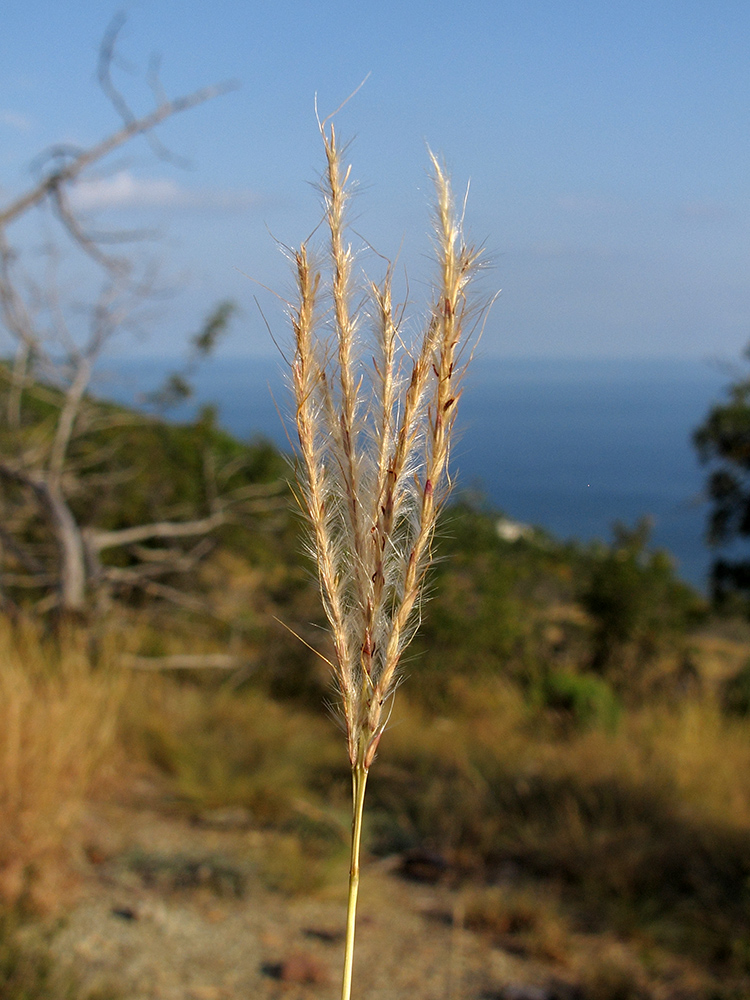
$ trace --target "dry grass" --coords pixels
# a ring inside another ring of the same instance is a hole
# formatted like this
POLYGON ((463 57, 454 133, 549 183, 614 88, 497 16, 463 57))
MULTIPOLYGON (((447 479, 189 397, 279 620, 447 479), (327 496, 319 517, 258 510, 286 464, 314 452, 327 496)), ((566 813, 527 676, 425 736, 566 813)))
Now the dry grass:
POLYGON ((294 804, 304 799, 312 806, 315 799, 310 790, 322 772, 329 773, 338 756, 338 744, 326 721, 273 701, 259 692, 208 688, 162 676, 134 677, 125 717, 131 754, 144 756, 172 779, 171 791, 186 814, 193 815, 219 807, 239 807, 248 810, 256 827, 285 826, 299 811, 294 804))
POLYGON ((743 975, 750 967, 746 944, 750 928, 750 914, 745 887, 750 876, 750 820, 747 801, 748 723, 722 719, 709 698, 625 713, 616 732, 589 730, 559 735, 509 688, 487 682, 476 685, 463 701, 457 693, 455 716, 431 723, 403 697, 394 711, 394 724, 370 793, 376 845, 383 850, 420 846, 444 854, 457 877, 476 876, 494 881, 510 868, 520 880, 558 886, 576 925, 642 937, 678 954, 690 954, 709 967, 743 975))
POLYGON ((70 860, 75 851, 75 833, 84 800, 116 756, 117 719, 124 691, 123 680, 103 667, 93 671, 84 651, 74 641, 43 644, 32 628, 13 628, 0 621, 0 843, 0 906, 22 906, 45 912, 59 908, 71 888, 70 860))
POLYGON ((544 892, 510 886, 473 888, 463 901, 465 927, 489 936, 493 944, 514 953, 546 960, 565 966, 572 948, 565 922, 557 909, 553 894, 548 890, 544 892))

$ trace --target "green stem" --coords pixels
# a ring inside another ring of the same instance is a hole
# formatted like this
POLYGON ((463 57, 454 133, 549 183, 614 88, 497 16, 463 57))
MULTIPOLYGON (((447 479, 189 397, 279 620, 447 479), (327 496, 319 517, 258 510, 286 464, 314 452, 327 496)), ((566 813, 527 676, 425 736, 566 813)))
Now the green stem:
POLYGON ((343 979, 342 990, 342 1000, 350 1000, 351 994, 357 900, 360 874, 360 849, 364 801, 368 770, 359 762, 352 771, 353 791, 353 809, 350 870, 343 979))

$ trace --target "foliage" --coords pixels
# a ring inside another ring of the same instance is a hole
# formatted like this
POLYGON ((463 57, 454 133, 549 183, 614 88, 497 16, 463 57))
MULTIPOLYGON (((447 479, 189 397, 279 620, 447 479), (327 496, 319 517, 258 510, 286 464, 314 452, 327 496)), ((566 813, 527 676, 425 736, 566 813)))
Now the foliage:
POLYGON ((643 682, 645 670, 656 656, 678 640, 690 624, 696 621, 701 611, 701 602, 693 590, 677 579, 671 559, 665 551, 649 552, 647 546, 651 525, 643 518, 633 530, 618 522, 613 526, 614 542, 610 547, 594 554, 580 597, 581 603, 593 620, 592 669, 613 679, 618 686, 637 692, 643 682))
MULTIPOLYGON (((647 669, 684 651, 701 603, 676 577, 666 554, 649 552, 647 527, 618 528, 611 547, 563 545, 537 531, 512 543, 499 537, 494 511, 462 500, 443 512, 434 544, 437 563, 429 582, 431 605, 408 666, 409 686, 397 702, 371 786, 374 807, 369 845, 383 852, 424 845, 448 858, 452 878, 474 880, 466 923, 544 960, 565 953, 569 931, 606 929, 709 965, 727 980, 746 973, 750 911, 741 889, 749 876, 750 798, 739 776, 750 767, 747 669, 732 661, 720 673, 737 676, 717 685, 725 716, 708 690, 657 703, 653 687, 631 699, 647 669), (501 893, 491 884, 510 872, 520 883, 501 893)), ((187 612, 165 614, 151 601, 124 600, 109 617, 82 634, 93 647, 115 640, 125 650, 148 655, 228 646, 246 656, 251 668, 226 682, 215 674, 144 675, 131 683, 121 738, 128 756, 146 760, 169 786, 171 809, 192 816, 227 807, 243 809, 272 845, 260 868, 267 884, 287 893, 317 888, 347 839, 347 770, 318 707, 327 694, 320 660, 272 617, 279 619, 328 657, 313 576, 298 562, 298 526, 281 507, 263 514, 263 531, 227 524, 218 529, 215 550, 190 585, 211 595, 216 619, 210 624, 187 612)), ((145 521, 198 516, 210 507, 212 477, 229 491, 271 486, 284 475, 285 459, 268 443, 239 444, 220 430, 210 409, 189 425, 175 425, 88 398, 71 454, 101 477, 98 490, 70 497, 80 516, 110 530, 145 521)), ((25 700, 29 737, 42 732, 75 749, 59 715, 49 722, 47 675, 32 676, 35 701, 25 700)), ((627 996, 629 970, 612 967, 595 975, 584 996, 627 996)), ((44 421, 54 389, 44 385, 28 393, 29 425, 44 421)), ((38 869, 63 863, 54 852, 34 855, 38 869)), ((41 797, 29 807, 50 827, 41 797)), ((71 778, 70 757, 49 752, 71 778)), ((50 645, 42 658, 54 665, 58 654, 50 645)), ((128 552, 108 558, 127 569, 128 552)), ((12 812, 4 808, 5 830, 13 829, 12 812)), ((96 705, 80 688, 78 700, 96 705)))
POLYGON ((148 757, 166 773, 173 775, 175 791, 187 810, 202 810, 225 806, 240 806, 249 809, 258 825, 287 823, 295 814, 294 802, 321 770, 332 765, 333 749, 323 719, 319 725, 310 717, 253 692, 234 694, 222 690, 211 692, 186 686, 175 691, 170 684, 150 682, 141 688, 130 724, 136 725, 148 757))
POLYGON ((215 691, 185 686, 176 689, 169 681, 158 681, 142 685, 130 702, 127 726, 142 752, 170 780, 177 806, 189 816, 211 815, 212 810, 227 807, 244 811, 254 828, 272 829, 278 834, 261 865, 265 884, 289 894, 311 890, 323 882, 330 860, 343 858, 348 838, 347 777, 341 765, 338 742, 325 720, 271 699, 257 691, 215 691), (332 776, 341 770, 341 787, 332 786, 332 776), (340 810, 331 807, 340 800, 340 810))
MULTIPOLYGON (((216 426, 216 409, 204 406, 192 424, 175 424, 86 396, 81 403, 81 410, 69 447, 70 473, 65 476, 67 506, 75 523, 85 532, 115 532, 135 526, 175 522, 209 520, 220 502, 231 508, 222 523, 218 518, 212 536, 248 554, 258 551, 257 539, 241 527, 286 510, 283 482, 287 462, 273 446, 263 440, 243 444, 216 426)), ((18 603, 44 595, 48 577, 37 574, 38 584, 18 578, 19 571, 55 565, 55 535, 42 506, 30 502, 25 486, 6 484, 2 487, 7 526, 12 524, 16 548, 5 548, 6 589, 18 603), (17 548, 22 561, 13 565, 17 548)), ((63 393, 47 383, 35 382, 25 386, 22 397, 20 429, 0 426, 0 447, 6 457, 20 456, 55 420, 64 402, 63 393)), ((102 566, 135 567, 150 555, 152 568, 159 551, 166 552, 179 573, 179 556, 185 544, 178 539, 166 540, 157 534, 133 546, 114 546, 101 553, 102 566)), ((12 384, 10 369, 0 363, 0 408, 5 406, 12 384)), ((118 578, 116 592, 132 593, 140 583, 135 573, 129 588, 126 578, 118 578)), ((196 531, 198 539, 209 530, 196 531)))
POLYGON ((724 711, 731 715, 746 717, 750 715, 750 661, 748 661, 735 673, 724 681, 721 691, 721 700, 724 711))
MULTIPOLYGON (((88 491, 71 499, 71 506, 83 520, 85 507, 87 522, 107 530, 178 517, 187 518, 209 513, 212 489, 234 490, 257 484, 270 484, 278 481, 285 470, 284 461, 276 450, 266 442, 244 445, 217 427, 214 409, 204 408, 192 424, 175 424, 161 420, 135 417, 131 426, 125 429, 115 423, 80 438, 73 451, 74 460, 89 464, 100 454, 100 461, 90 466, 91 474, 101 474, 103 482, 93 497, 88 491), (212 466, 207 475, 207 463, 212 466)), ((105 405, 104 412, 125 415, 123 411, 105 405)))
MULTIPOLYGON (((707 491, 711 507, 708 528, 708 543, 718 547, 750 535, 750 378, 741 377, 727 388, 728 400, 712 406, 705 420, 694 432, 693 441, 702 462, 708 466, 707 491)), ((725 556, 715 558, 712 574, 712 589, 716 601, 724 604, 734 592, 746 599, 750 597, 750 561, 747 557, 731 558, 725 556)), ((745 357, 750 360, 750 347, 745 352, 745 357)))
POLYGON ((569 934, 550 892, 542 893, 518 889, 507 885, 500 888, 493 886, 470 890, 465 903, 465 925, 469 928, 489 936, 495 945, 516 953, 563 963, 569 948, 569 934))
MULTIPOLYGON (((554 659, 555 638, 537 613, 541 604, 566 608, 573 596, 572 578, 579 553, 541 534, 509 544, 497 532, 498 513, 463 500, 450 507, 440 522, 436 546, 437 562, 429 584, 430 606, 414 644, 414 654, 408 665, 411 690, 435 708, 440 708, 450 696, 450 677, 511 676, 527 687, 541 676, 549 659, 554 659)), ((573 643, 579 628, 573 623, 568 628, 573 643)))
POLYGON ((541 704, 555 713, 564 721, 569 720, 579 727, 598 725, 610 730, 614 729, 620 717, 621 705, 608 683, 602 678, 588 674, 578 674, 563 670, 552 670, 545 675, 540 686, 539 697, 541 704))

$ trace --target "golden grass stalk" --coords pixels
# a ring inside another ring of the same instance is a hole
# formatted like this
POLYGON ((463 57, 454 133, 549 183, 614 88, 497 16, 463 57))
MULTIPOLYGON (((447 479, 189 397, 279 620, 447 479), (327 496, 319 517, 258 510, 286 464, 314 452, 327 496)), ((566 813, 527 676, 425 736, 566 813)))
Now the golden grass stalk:
POLYGON ((336 659, 332 666, 340 698, 353 779, 352 851, 342 1000, 350 998, 363 803, 367 776, 388 718, 388 704, 397 684, 402 656, 416 629, 437 517, 449 489, 448 460, 463 371, 461 353, 470 330, 472 311, 467 293, 481 253, 464 242, 448 179, 436 158, 431 156, 436 195, 434 247, 437 265, 432 300, 421 336, 412 348, 404 343, 398 311, 393 308, 391 269, 380 284, 355 282, 353 250, 347 241, 345 222, 351 168, 344 167, 333 126, 322 124, 326 163, 322 184, 328 232, 330 276, 327 291, 304 243, 294 254, 298 300, 290 312, 295 341, 292 371, 300 461, 300 503, 311 526, 311 551, 317 563, 323 605, 331 626, 336 659), (357 306, 364 289, 370 309, 357 306))

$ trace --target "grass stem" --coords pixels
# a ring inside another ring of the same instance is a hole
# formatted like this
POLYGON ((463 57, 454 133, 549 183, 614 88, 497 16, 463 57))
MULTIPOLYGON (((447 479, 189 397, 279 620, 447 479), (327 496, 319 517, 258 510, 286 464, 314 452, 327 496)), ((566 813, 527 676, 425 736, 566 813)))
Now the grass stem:
POLYGON ((346 928, 344 967, 342 990, 342 1000, 350 1000, 351 993, 357 901, 360 873, 360 849, 364 801, 368 770, 363 764, 358 764, 352 769, 353 791, 353 808, 350 870, 346 928))

